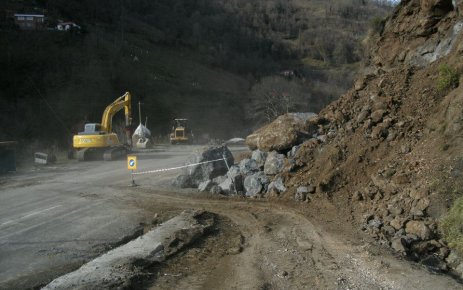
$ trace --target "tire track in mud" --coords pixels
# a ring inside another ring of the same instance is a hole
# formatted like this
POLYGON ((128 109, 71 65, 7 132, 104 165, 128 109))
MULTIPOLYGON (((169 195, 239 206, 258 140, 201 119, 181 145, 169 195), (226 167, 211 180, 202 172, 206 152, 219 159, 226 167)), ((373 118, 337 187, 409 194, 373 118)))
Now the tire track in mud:
MULTIPOLYGON (((432 275, 422 268, 414 267, 408 262, 398 260, 390 256, 375 256, 368 252, 363 245, 354 245, 324 231, 320 226, 316 226, 305 216, 293 208, 277 203, 256 200, 228 199, 175 193, 159 192, 144 188, 139 188, 125 197, 150 212, 165 209, 204 209, 229 219, 243 237, 242 250, 232 254, 216 254, 216 249, 211 249, 206 258, 206 264, 198 262, 198 268, 191 274, 187 271, 176 277, 171 277, 168 282, 162 279, 154 280, 150 289, 324 289, 461 289, 461 284, 446 276, 432 275), (144 200, 143 204, 136 199, 144 200)), ((222 247, 219 243, 213 247, 222 247)))

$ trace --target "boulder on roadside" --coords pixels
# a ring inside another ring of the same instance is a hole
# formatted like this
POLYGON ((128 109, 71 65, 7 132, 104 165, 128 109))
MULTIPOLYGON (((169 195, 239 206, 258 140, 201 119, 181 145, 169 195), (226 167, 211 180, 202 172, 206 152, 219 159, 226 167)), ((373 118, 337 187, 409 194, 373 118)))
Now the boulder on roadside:
POLYGON ((258 171, 260 170, 258 163, 253 159, 244 159, 240 161, 239 166, 239 172, 243 174, 244 175, 248 175, 258 171))
POLYGON ((267 187, 269 183, 269 179, 268 178, 263 172, 260 171, 258 172, 248 176, 244 179, 244 188, 246 192, 246 196, 255 196, 260 193, 266 191, 267 187))
POLYGON ((282 193, 286 191, 288 189, 284 186, 283 179, 280 177, 278 177, 268 185, 267 193, 271 192, 282 193))
POLYGON ((178 176, 172 181, 172 186, 182 188, 188 188, 193 187, 192 184, 190 176, 183 174, 182 174, 178 176))
POLYGON ((211 180, 207 180, 205 181, 200 183, 198 187, 198 191, 201 192, 209 192, 214 185, 216 185, 216 183, 211 180))
POLYGON ((251 159, 255 160, 260 169, 263 169, 267 156, 268 153, 263 151, 261 151, 257 149, 258 150, 254 150, 252 153, 251 159))
POLYGON ((417 221, 413 220, 406 223, 405 230, 408 234, 412 234, 417 236, 422 240, 426 240, 430 238, 432 233, 428 226, 422 221, 417 221))
POLYGON ((227 194, 232 194, 234 191, 234 186, 231 179, 230 178, 226 178, 223 182, 218 185, 223 193, 229 195, 227 194))
POLYGON ((212 146, 214 147, 203 148, 202 150, 196 151, 193 155, 189 157, 187 164, 196 164, 184 169, 182 173, 177 177, 172 185, 184 188, 187 187, 198 187, 199 184, 207 180, 211 180, 218 176, 225 175, 228 170, 227 164, 222 160, 224 156, 229 166, 234 165, 234 159, 232 154, 226 146, 212 146))
POLYGON ((275 175, 279 173, 283 170, 285 158, 285 155, 281 154, 276 153, 278 152, 273 151, 269 153, 265 162, 264 169, 264 173, 268 175, 275 175))
POLYGON ((315 192, 315 187, 310 185, 308 186, 299 186, 296 190, 296 192, 294 196, 295 201, 299 201, 300 202, 308 200, 312 199, 311 198, 309 194, 315 192))
POLYGON ((233 165, 233 167, 232 165, 227 173, 227 176, 231 178, 233 178, 241 173, 240 168, 238 165, 233 165))
POLYGON ((279 117, 271 123, 257 130, 246 138, 246 143, 251 150, 259 149, 259 150, 267 152, 275 150, 278 151, 289 149, 296 145, 300 144, 304 139, 310 137, 314 132, 310 132, 314 129, 306 122, 311 118, 318 116, 313 113, 289 113, 279 117))
POLYGON ((226 178, 223 182, 219 184, 219 186, 224 194, 233 194, 238 193, 243 191, 243 176, 239 174, 235 175, 236 176, 226 178))
POLYGON ((227 178, 227 176, 217 176, 219 177, 215 177, 212 181, 217 184, 220 184, 224 182, 227 178))

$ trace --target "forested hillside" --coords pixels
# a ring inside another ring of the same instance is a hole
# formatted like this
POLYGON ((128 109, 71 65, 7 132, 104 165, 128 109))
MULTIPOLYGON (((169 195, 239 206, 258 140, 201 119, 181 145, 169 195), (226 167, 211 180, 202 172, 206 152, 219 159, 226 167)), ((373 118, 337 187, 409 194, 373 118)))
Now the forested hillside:
POLYGON ((319 111, 328 101, 337 97, 349 86, 363 56, 361 42, 371 27, 381 25, 381 20, 391 9, 388 1, 347 0, 331 1, 274 0, 268 1, 147 0, 95 1, 60 0, 20 1, 9 0, 0 2, 0 64, 3 69, 0 73, 0 93, 2 129, 0 139, 31 140, 48 140, 64 145, 84 121, 99 122, 104 107, 126 90, 132 92, 136 103, 140 100, 150 128, 158 135, 167 134, 171 118, 190 117, 194 129, 199 133, 209 133, 212 137, 223 138, 246 134, 254 127, 270 120, 277 114, 286 111, 319 111), (15 24, 12 17, 13 13, 41 11, 46 15, 46 29, 38 31, 21 31, 15 24), (76 22, 82 28, 71 31, 57 31, 53 29, 60 20, 76 22))

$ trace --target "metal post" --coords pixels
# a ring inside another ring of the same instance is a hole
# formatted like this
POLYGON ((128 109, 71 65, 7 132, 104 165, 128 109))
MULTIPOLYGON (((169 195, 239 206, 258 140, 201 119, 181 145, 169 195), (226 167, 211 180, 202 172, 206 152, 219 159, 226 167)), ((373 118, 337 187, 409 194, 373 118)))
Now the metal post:
POLYGON ((131 177, 132 181, 131 185, 132 187, 136 187, 137 185, 135 182, 133 172, 133 170, 131 170, 131 177))
POLYGON ((138 102, 139 108, 139 123, 142 124, 141 113, 141 102, 140 101, 138 102))

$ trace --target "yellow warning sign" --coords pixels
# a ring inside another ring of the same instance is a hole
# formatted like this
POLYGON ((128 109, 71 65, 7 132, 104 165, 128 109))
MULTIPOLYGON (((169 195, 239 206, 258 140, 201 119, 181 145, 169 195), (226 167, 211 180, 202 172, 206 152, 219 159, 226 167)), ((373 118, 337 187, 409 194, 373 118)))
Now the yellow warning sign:
POLYGON ((135 156, 127 156, 127 162, 128 170, 137 170, 137 157, 135 156))

